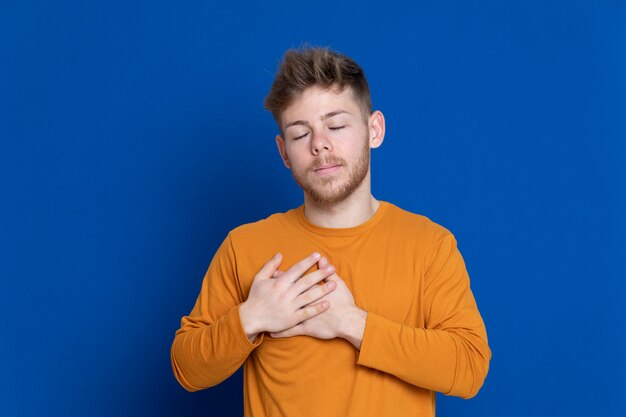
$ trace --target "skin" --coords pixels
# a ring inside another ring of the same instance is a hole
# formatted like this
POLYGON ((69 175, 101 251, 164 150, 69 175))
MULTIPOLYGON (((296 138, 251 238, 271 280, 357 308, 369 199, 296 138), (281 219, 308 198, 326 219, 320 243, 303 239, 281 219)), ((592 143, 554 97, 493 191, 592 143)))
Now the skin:
MULTIPOLYGON (((280 121, 282 135, 275 137, 278 149, 285 166, 290 169, 294 178, 303 190, 304 196, 305 216, 315 225, 330 228, 346 228, 365 223, 376 211, 380 203, 371 195, 370 162, 370 149, 379 147, 383 142, 385 131, 384 115, 378 110, 369 115, 363 115, 349 87, 340 92, 337 88, 325 89, 315 86, 307 89, 281 114, 280 121)), ((275 338, 306 335, 322 339, 344 338, 360 350, 368 312, 356 306, 352 293, 325 258, 312 254, 285 271, 279 269, 282 258, 278 253, 264 265, 254 279, 248 299, 240 306, 240 316, 244 330, 250 341, 254 341, 260 332, 267 332, 275 338), (305 275, 306 270, 316 264, 319 269, 305 275)))

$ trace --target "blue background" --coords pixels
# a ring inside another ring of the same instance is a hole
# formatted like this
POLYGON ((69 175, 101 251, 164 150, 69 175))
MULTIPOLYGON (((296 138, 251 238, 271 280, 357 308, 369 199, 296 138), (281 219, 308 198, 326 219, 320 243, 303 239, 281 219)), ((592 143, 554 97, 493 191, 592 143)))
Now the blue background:
POLYGON ((1 360, 0 413, 4 415, 88 415, 97 416, 242 415, 241 373, 212 389, 190 395, 177 385, 170 369, 169 348, 181 317, 191 310, 212 255, 231 228, 301 204, 301 194, 275 151, 275 122, 261 107, 282 52, 303 42, 332 47, 355 58, 368 74, 375 107, 386 113, 386 143, 372 154, 374 196, 431 218, 455 233, 472 279, 472 287, 487 326, 493 354, 490 372, 481 393, 470 401, 439 396, 438 416, 626 416, 623 395, 626 389, 624 298, 626 209, 626 5, 617 1, 453 1, 317 3, 268 2, 56 1, 3 0, 0 6, 0 274, 1 360))

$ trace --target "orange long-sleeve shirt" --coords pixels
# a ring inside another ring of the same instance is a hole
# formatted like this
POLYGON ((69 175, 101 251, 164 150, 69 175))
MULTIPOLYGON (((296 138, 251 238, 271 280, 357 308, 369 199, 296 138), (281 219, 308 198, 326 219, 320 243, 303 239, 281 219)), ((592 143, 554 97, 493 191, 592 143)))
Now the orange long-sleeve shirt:
POLYGON ((465 265, 451 233, 425 217, 408 212, 382 201, 377 211, 367 222, 353 228, 329 229, 312 225, 304 215, 303 206, 233 230, 219 248, 205 276, 196 304, 189 316, 184 317, 172 345, 171 358, 176 379, 188 390, 195 391, 218 384, 244 364, 244 416, 435 416, 435 391, 466 398, 474 396, 483 384, 491 356, 484 325, 471 292, 465 265), (246 338, 239 316, 239 305, 246 300, 254 275, 277 252, 284 254, 281 269, 285 270, 315 250, 326 256, 353 293, 357 305, 368 313, 360 352, 344 339, 320 340, 305 335, 277 340, 263 334, 253 344, 246 338))

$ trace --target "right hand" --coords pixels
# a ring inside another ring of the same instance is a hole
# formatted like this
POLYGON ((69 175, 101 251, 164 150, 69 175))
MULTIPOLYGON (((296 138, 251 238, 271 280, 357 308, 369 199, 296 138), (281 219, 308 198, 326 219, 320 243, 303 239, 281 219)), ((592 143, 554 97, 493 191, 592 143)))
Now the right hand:
POLYGON ((315 253, 300 261, 284 272, 277 270, 282 261, 282 254, 277 254, 264 265, 253 280, 248 298, 240 307, 240 316, 243 328, 249 340, 254 341, 260 332, 279 332, 290 328, 303 321, 322 313, 329 308, 329 301, 314 302, 336 289, 336 282, 329 281, 321 285, 315 285, 335 272, 334 266, 328 265, 306 275, 302 275, 320 260, 320 255, 315 253))

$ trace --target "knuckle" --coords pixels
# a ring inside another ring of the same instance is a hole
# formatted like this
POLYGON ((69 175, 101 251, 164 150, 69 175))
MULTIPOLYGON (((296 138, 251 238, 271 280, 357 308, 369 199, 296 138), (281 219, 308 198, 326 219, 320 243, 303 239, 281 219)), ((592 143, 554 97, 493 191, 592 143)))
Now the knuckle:
POLYGON ((319 290, 320 294, 320 297, 322 297, 326 295, 332 291, 333 290, 329 288, 325 285, 321 285, 319 290))
POLYGON ((311 274, 310 283, 310 285, 312 285, 316 284, 321 281, 325 278, 325 275, 322 270, 318 270, 311 274))
POLYGON ((309 288, 317 282, 316 280, 315 273, 312 273, 303 278, 303 283, 305 284, 307 288, 309 288))
POLYGON ((314 301, 314 297, 313 296, 310 292, 305 292, 307 293, 302 294, 302 300, 304 305, 307 305, 313 301, 314 301))

